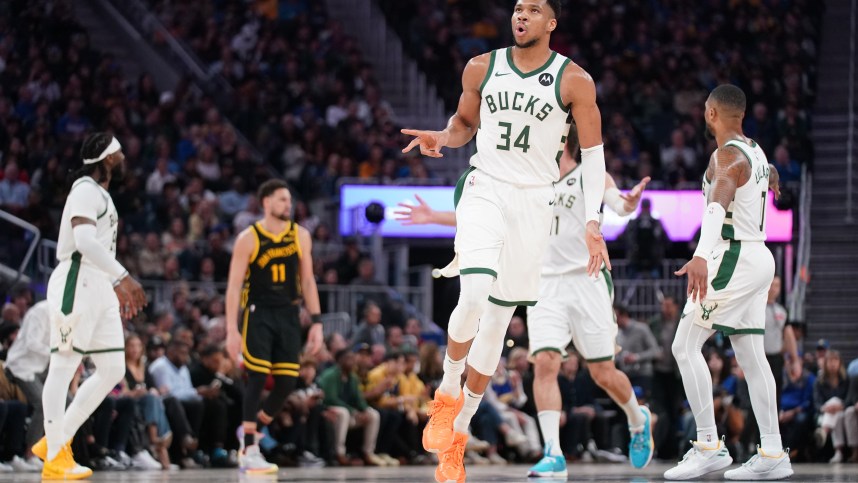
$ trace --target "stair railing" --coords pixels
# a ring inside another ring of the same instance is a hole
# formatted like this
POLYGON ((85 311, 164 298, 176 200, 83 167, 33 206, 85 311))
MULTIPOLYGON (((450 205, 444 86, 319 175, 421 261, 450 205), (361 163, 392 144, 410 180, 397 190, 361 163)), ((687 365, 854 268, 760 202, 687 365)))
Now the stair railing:
POLYGON ((805 322, 805 304, 806 292, 809 279, 809 272, 811 237, 811 223, 812 175, 805 164, 802 168, 801 186, 799 199, 798 220, 799 225, 798 236, 798 247, 796 255, 796 263, 792 286, 793 288, 788 297, 789 315, 790 322, 805 322))

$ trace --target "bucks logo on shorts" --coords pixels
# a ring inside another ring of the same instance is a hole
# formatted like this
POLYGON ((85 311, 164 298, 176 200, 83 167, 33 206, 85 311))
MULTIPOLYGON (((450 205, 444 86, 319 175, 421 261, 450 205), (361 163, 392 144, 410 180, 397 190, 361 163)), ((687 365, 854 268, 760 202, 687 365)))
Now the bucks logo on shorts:
POLYGON ((705 320, 709 320, 711 314, 714 310, 718 308, 718 303, 714 303, 711 307, 707 307, 704 303, 701 303, 700 305, 702 312, 701 319, 705 321, 705 320))

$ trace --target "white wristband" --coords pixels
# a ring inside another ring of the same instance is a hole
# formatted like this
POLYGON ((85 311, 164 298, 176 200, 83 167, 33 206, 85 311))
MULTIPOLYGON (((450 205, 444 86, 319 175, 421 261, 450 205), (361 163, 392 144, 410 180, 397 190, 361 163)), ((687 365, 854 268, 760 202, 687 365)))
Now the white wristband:
POLYGON ((606 188, 604 195, 604 203, 612 209, 613 211, 622 216, 628 216, 631 212, 626 210, 626 202, 621 198, 619 189, 615 187, 606 188))
POLYGON ((726 218, 726 211, 720 203, 712 202, 706 208, 703 216, 700 239, 694 254, 695 257, 699 257, 708 260, 711 254, 721 237, 721 230, 726 218))

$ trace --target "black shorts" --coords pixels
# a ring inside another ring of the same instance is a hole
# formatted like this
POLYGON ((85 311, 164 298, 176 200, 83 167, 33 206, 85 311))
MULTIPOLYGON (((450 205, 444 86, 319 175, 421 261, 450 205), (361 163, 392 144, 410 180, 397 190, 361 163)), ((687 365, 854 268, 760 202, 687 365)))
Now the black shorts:
POLYGON ((242 333, 242 350, 245 368, 253 371, 267 374, 292 376, 298 377, 299 357, 302 345, 302 336, 299 318, 299 307, 294 305, 266 307, 253 304, 249 304, 245 310, 242 333))

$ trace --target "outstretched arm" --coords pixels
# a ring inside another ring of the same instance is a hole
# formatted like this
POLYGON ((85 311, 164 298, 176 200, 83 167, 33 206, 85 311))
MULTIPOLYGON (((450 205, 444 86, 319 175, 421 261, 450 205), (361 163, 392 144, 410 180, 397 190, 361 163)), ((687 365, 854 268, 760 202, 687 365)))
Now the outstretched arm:
POLYGON ((456 226, 456 220, 455 211, 434 211, 419 195, 414 194, 419 204, 417 206, 404 203, 399 203, 400 210, 395 211, 396 219, 400 221, 405 225, 411 225, 434 224, 450 226, 456 226))
POLYGON ((421 154, 431 157, 444 157, 440 152, 442 147, 448 146, 454 148, 461 147, 470 141, 476 134, 479 123, 479 112, 481 100, 480 88, 487 72, 491 53, 487 53, 473 58, 469 61, 464 70, 462 79, 463 91, 459 101, 457 112, 449 119, 447 127, 441 131, 425 131, 409 129, 402 129, 401 133, 416 137, 402 151, 403 153, 411 151, 415 146, 419 146, 421 154))

